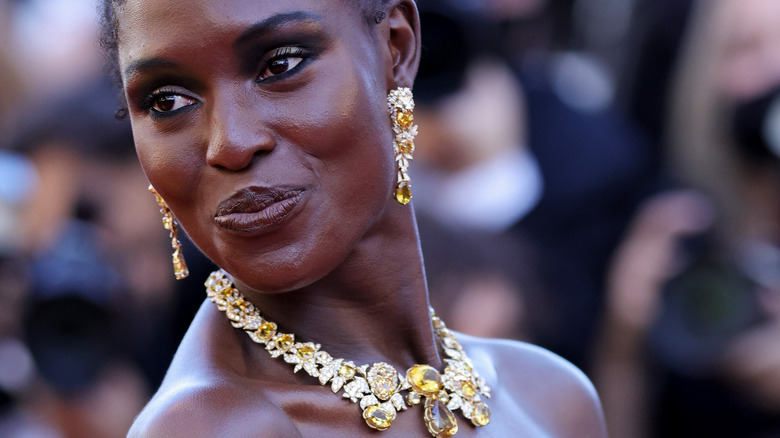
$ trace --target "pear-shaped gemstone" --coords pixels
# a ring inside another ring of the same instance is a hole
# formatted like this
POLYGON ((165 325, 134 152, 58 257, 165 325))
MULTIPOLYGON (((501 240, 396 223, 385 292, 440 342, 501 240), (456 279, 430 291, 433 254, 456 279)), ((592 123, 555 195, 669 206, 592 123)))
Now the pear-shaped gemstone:
POLYGON ((396 200, 400 203, 406 205, 411 201, 412 197, 411 190, 409 184, 405 182, 401 182, 396 189, 396 200))
POLYGON ((473 408, 471 421, 474 425, 479 427, 487 425, 490 421, 490 412, 487 406, 483 403, 476 403, 473 408))
POLYGON ((453 414, 446 406, 443 402, 435 398, 426 398, 424 414, 424 418, 429 431, 435 438, 448 438, 454 436, 458 430, 458 426, 455 418, 453 414))
POLYGON ((179 280, 186 278, 189 274, 188 268, 187 268, 185 260, 179 247, 174 250, 172 258, 173 258, 174 271, 176 279, 179 280))

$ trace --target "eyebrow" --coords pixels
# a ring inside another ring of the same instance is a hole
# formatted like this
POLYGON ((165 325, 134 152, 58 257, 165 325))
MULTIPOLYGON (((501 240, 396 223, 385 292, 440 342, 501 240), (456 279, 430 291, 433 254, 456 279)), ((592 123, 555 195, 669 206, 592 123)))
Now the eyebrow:
POLYGON ((322 17, 314 13, 306 11, 294 11, 292 12, 279 13, 252 25, 241 34, 235 41, 234 46, 238 47, 255 38, 264 34, 269 33, 290 23, 295 22, 313 22, 320 21, 322 17))
MULTIPOLYGON (((276 14, 254 24, 242 32, 235 40, 234 46, 240 46, 257 37, 271 32, 288 24, 294 22, 305 22, 320 21, 322 17, 317 14, 306 11, 294 11, 276 14)), ((131 62, 123 71, 125 78, 129 78, 146 70, 150 70, 165 67, 171 67, 177 65, 175 62, 162 58, 152 57, 150 58, 144 58, 131 62)))
POLYGON ((133 76, 146 70, 168 67, 172 67, 177 65, 175 62, 161 58, 154 57, 152 58, 143 58, 132 62, 123 70, 124 78, 130 78, 133 76))

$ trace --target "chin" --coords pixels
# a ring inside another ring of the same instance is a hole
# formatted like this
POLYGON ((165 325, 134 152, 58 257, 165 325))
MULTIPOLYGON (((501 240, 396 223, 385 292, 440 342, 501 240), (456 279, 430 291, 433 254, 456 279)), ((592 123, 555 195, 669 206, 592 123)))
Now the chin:
POLYGON ((333 270, 336 266, 324 266, 315 260, 307 261, 303 258, 297 257, 291 259, 274 257, 269 257, 264 260, 247 262, 235 261, 223 268, 238 282, 256 291, 272 294, 289 292, 301 289, 314 283, 326 276, 333 270))

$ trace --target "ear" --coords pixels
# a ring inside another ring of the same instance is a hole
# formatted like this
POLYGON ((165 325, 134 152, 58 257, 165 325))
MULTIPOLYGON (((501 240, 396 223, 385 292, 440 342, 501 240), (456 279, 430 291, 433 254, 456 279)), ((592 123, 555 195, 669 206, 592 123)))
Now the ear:
POLYGON ((383 33, 387 35, 387 42, 389 57, 389 62, 392 68, 387 68, 387 78, 388 90, 400 87, 412 88, 419 65, 420 57, 420 25, 417 7, 413 0, 394 0, 385 21, 386 29, 383 33))

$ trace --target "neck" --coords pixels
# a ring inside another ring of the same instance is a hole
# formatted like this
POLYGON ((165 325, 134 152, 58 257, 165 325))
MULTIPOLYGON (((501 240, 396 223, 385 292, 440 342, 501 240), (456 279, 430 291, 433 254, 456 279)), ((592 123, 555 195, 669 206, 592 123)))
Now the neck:
POLYGON ((389 231, 385 226, 381 232, 369 232, 347 258, 333 271, 325 277, 296 291, 277 294, 266 294, 253 291, 238 282, 236 286, 259 310, 264 317, 278 324, 279 328, 294 334, 299 341, 319 343, 331 355, 366 364, 383 361, 403 370, 416 363, 426 363, 438 368, 441 364, 429 316, 427 290, 423 265, 413 213, 409 210, 407 219, 389 231))

